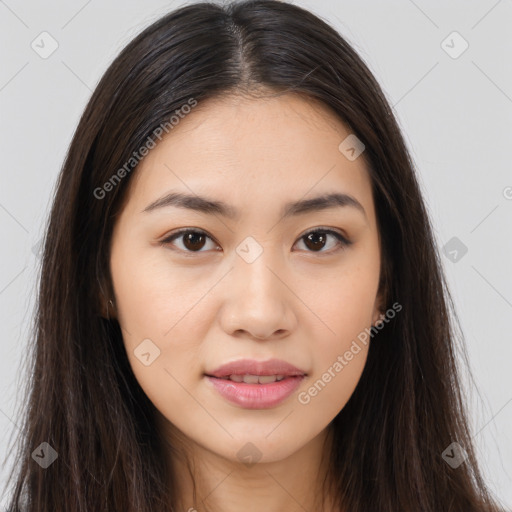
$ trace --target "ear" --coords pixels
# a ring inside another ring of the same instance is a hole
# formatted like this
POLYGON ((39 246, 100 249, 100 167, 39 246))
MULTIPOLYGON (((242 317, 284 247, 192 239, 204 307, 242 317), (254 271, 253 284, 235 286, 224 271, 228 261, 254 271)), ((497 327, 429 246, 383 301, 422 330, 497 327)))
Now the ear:
POLYGON ((108 320, 115 319, 117 318, 116 314, 115 305, 113 298, 109 299, 102 298, 100 305, 100 316, 108 320))
POLYGON ((113 318, 117 318, 115 305, 114 294, 112 288, 106 279, 102 278, 99 283, 97 293, 97 310, 99 315, 104 318, 108 320, 113 318))
POLYGON ((385 260, 382 266, 378 286, 377 293, 374 305, 374 309, 372 315, 372 325, 375 326, 385 318, 386 304, 390 304, 390 276, 393 274, 390 265, 386 264, 389 260, 385 260))
POLYGON ((384 315, 385 305, 385 295, 383 292, 379 292, 376 298, 372 315, 372 326, 376 326, 377 323, 379 323, 384 315))

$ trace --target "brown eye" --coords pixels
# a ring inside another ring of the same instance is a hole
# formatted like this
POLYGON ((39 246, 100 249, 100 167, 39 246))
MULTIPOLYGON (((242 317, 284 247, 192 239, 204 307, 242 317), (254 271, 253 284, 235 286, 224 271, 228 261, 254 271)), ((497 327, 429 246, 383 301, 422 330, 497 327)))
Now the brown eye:
POLYGON ((321 250, 325 246, 326 242, 326 237, 325 233, 314 232, 309 234, 304 237, 305 245, 309 248, 314 251, 321 250))
POLYGON ((206 252, 202 250, 205 247, 207 240, 214 241, 205 232, 196 230, 186 229, 187 230, 182 230, 173 234, 169 237, 162 241, 162 244, 170 244, 176 240, 181 239, 181 247, 177 248, 185 252, 206 252))
MULTIPOLYGON (((203 231, 192 229, 183 229, 172 234, 161 242, 164 245, 177 245, 177 250, 186 253, 196 253, 205 252, 210 249, 218 248, 213 239, 203 231), (181 239, 181 245, 174 242, 181 239), (209 247, 207 247, 209 240, 213 244, 209 247)), ((352 243, 342 235, 336 231, 329 229, 323 229, 319 228, 311 231, 300 238, 299 241, 303 241, 306 248, 306 252, 321 253, 328 253, 335 252, 348 246, 352 243), (329 239, 334 239, 334 243, 329 243, 329 239), (324 250, 326 246, 328 250, 324 250)))
POLYGON ((194 231, 183 236, 183 244, 188 250, 195 251, 200 250, 204 246, 205 242, 205 235, 196 233, 194 231))
POLYGON ((304 240, 304 244, 307 248, 309 252, 327 253, 334 252, 339 249, 341 249, 351 244, 346 238, 336 231, 325 229, 316 229, 304 235, 300 239, 300 241, 304 240), (336 241, 331 247, 334 245, 334 247, 338 246, 338 248, 323 250, 328 244, 328 240, 331 235, 336 241))

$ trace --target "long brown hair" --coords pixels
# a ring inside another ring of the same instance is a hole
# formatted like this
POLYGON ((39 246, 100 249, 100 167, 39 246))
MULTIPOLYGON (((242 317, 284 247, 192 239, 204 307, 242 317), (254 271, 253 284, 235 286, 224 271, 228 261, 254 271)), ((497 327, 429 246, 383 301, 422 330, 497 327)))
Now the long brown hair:
POLYGON ((298 93, 325 103, 365 145, 364 157, 370 173, 382 246, 381 286, 388 306, 397 301, 404 309, 374 338, 361 379, 347 404, 330 425, 334 445, 328 461, 330 478, 325 488, 335 496, 340 509, 355 512, 382 511, 471 512, 500 511, 483 480, 474 454, 458 372, 456 319, 415 172, 392 110, 371 72, 349 44, 326 22, 298 6, 271 0, 253 0, 221 5, 206 2, 184 6, 159 19, 134 39, 112 63, 97 86, 79 122, 59 178, 45 237, 30 372, 16 467, 11 474, 14 483, 9 510, 32 512, 153 512, 173 510, 176 501, 161 439, 156 429, 155 410, 132 373, 117 320, 102 317, 100 303, 112 297, 109 270, 109 249, 113 225, 136 166, 130 159, 161 124, 186 103, 238 92, 249 94, 262 88, 277 93, 298 93), (58 459, 45 470, 31 455, 45 441, 58 453, 58 459), (446 463, 443 452, 454 442, 465 449, 467 460, 456 468, 446 463), (123 167, 125 171, 116 183, 109 181, 123 167))

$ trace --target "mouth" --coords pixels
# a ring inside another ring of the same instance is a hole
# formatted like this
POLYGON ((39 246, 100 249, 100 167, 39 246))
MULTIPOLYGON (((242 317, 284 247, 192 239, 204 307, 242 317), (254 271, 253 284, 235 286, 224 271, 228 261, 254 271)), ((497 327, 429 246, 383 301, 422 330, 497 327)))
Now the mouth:
MULTIPOLYGON (((220 377, 224 380, 228 380, 233 382, 249 384, 268 384, 280 381, 289 377, 284 375, 264 375, 236 374, 232 374, 225 377, 220 377)), ((215 378, 219 377, 209 376, 215 378)))
POLYGON ((251 360, 242 360, 231 362, 205 374, 206 379, 221 396, 231 403, 246 409, 265 409, 275 407, 284 401, 295 391, 307 374, 306 372, 282 360, 274 359, 262 362, 251 360))
POLYGON ((306 372, 286 361, 277 359, 270 359, 266 361, 260 361, 248 359, 240 359, 223 365, 212 371, 204 373, 208 376, 219 378, 227 378, 241 383, 240 377, 244 378, 247 377, 251 379, 248 383, 252 384, 256 383, 254 378, 267 377, 276 377, 276 380, 281 380, 286 377, 299 376, 305 376, 306 372))

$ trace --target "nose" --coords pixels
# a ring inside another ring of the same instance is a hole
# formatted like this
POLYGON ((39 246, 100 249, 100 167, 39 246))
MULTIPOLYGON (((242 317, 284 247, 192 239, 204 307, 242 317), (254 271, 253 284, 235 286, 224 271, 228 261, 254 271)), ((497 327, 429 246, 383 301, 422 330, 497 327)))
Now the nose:
POLYGON ((264 252, 254 262, 248 263, 239 257, 235 263, 225 287, 224 298, 220 311, 220 323, 224 331, 231 336, 251 338, 258 340, 264 340, 277 339, 288 336, 295 328, 297 321, 294 309, 294 295, 290 288, 290 283, 286 283, 285 272, 276 268, 264 252))

